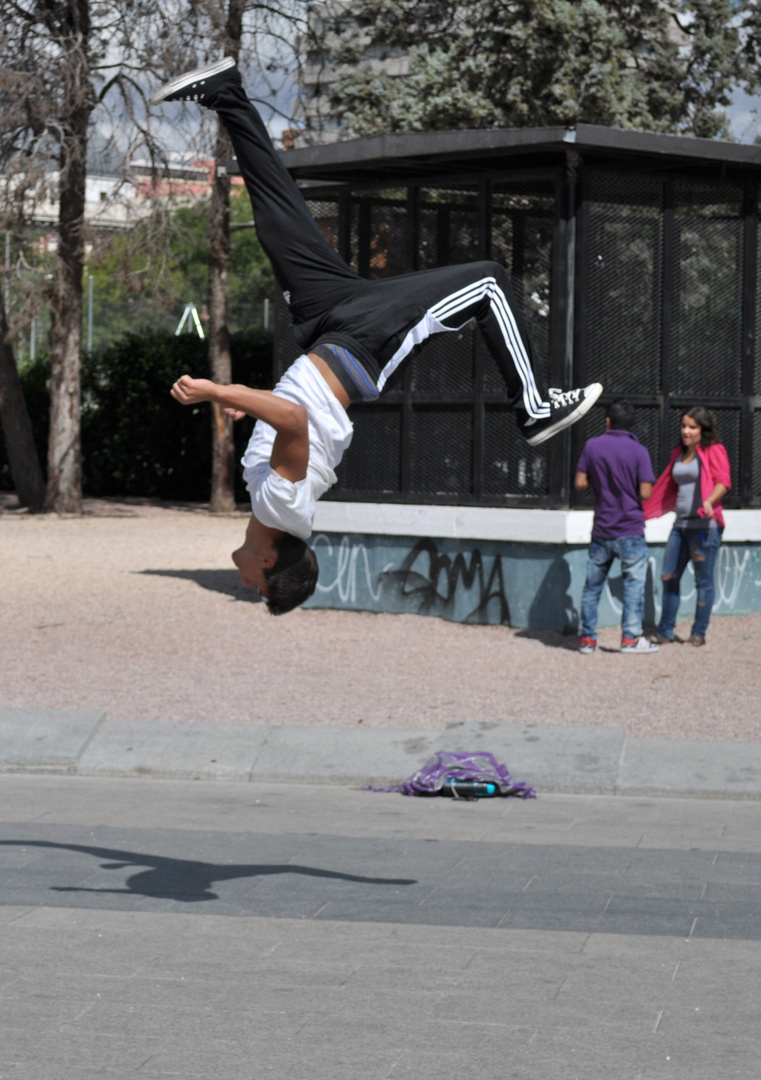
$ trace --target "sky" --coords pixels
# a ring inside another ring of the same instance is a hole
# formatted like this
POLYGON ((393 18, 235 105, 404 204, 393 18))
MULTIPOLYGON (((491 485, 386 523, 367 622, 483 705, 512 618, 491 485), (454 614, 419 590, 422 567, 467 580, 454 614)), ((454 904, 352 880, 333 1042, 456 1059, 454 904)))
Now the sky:
MULTIPOLYGON (((167 151, 181 151, 189 149, 189 144, 194 142, 198 129, 192 108, 187 108, 181 113, 182 106, 170 106, 165 110, 164 117, 154 116, 154 130, 167 151)), ((753 143, 756 136, 761 136, 761 97, 748 95, 738 87, 733 96, 733 104, 728 110, 731 132, 736 140, 743 143, 753 143)), ((284 79, 277 94, 272 99, 270 90, 266 85, 248 87, 252 97, 272 100, 279 112, 263 108, 262 112, 273 140, 279 146, 283 130, 293 125, 286 115, 293 107, 296 89, 284 79)), ((98 138, 97 133, 92 145, 91 170, 100 171, 96 164, 104 138, 98 138)), ((101 159, 108 167, 102 171, 119 171, 119 154, 112 153, 101 159)), ((211 152, 212 127, 208 124, 207 151, 211 152)), ((126 131, 116 141, 123 146, 128 138, 126 131)), ((200 149, 197 142, 193 150, 198 154, 200 149)))
POLYGON ((761 133, 761 97, 748 95, 744 91, 737 89, 734 94, 733 105, 728 111, 732 133, 737 140, 744 143, 752 143, 756 135, 761 133))

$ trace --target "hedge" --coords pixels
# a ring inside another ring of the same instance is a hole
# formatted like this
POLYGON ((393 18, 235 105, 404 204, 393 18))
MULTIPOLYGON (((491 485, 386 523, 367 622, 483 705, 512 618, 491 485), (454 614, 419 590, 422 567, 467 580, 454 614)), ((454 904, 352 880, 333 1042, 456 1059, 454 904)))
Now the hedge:
MULTIPOLYGON (((99 357, 82 359, 82 423, 83 489, 87 496, 142 496, 165 500, 208 501, 210 493, 211 449, 210 405, 182 407, 168 394, 172 384, 181 374, 209 377, 207 343, 193 336, 150 331, 131 334, 113 343, 99 357)), ((262 335, 238 334, 231 341, 233 381, 266 389, 272 386, 272 340, 262 335)), ((46 359, 41 359, 23 369, 21 377, 41 463, 45 468, 49 419, 47 384, 50 369, 46 359)), ((246 501, 239 463, 254 421, 246 419, 235 424, 236 499, 246 501)), ((4 442, 0 431, 0 488, 12 489, 4 442)))

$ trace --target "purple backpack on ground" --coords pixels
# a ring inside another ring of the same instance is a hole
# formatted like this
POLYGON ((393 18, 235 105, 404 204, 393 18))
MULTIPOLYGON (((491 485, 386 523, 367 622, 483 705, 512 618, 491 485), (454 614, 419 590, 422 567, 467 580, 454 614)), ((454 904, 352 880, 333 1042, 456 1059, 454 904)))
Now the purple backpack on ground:
POLYGON ((462 753, 439 751, 402 784, 386 788, 368 788, 377 791, 397 791, 407 795, 423 796, 445 794, 461 795, 457 785, 461 781, 494 786, 495 790, 487 793, 502 796, 517 796, 523 798, 536 798, 535 790, 522 781, 513 782, 506 765, 497 762, 493 754, 486 752, 462 753))

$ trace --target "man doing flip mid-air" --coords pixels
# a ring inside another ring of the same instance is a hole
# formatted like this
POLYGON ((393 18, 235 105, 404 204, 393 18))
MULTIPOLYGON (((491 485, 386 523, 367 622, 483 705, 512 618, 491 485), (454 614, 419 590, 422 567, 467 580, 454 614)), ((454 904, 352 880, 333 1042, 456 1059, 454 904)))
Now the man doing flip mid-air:
POLYGON ((251 496, 252 514, 242 547, 232 554, 244 582, 264 595, 271 614, 282 614, 302 603, 315 591, 318 570, 315 555, 306 543, 311 534, 316 502, 336 480, 335 470, 351 440, 353 428, 346 411, 352 402, 375 400, 429 335, 459 329, 475 317, 507 387, 509 401, 528 444, 536 446, 586 415, 603 390, 599 383, 565 392, 540 390, 527 331, 504 267, 493 261, 441 267, 371 282, 357 275, 325 239, 269 137, 259 115, 242 88, 240 73, 231 57, 178 77, 153 94, 150 102, 193 101, 216 111, 229 133, 253 208, 257 234, 291 311, 295 336, 304 353, 289 367, 272 392, 181 376, 170 391, 180 403, 217 402, 234 420, 250 414, 257 422, 243 459, 244 477, 251 496))

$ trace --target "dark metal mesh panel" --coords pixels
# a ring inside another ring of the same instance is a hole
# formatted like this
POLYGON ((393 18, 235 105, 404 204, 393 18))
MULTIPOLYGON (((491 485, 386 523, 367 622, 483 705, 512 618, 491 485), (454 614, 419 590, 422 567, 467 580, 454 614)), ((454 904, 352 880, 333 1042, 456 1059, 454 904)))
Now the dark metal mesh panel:
POLYGON ((648 450, 656 479, 661 469, 660 424, 660 409, 656 406, 635 406, 635 420, 633 428, 634 433, 642 444, 648 450))
POLYGON ((722 185, 690 184, 676 185, 674 302, 671 328, 671 356, 670 390, 674 393, 701 396, 740 394, 741 386, 741 327, 743 250, 742 189, 722 185))
MULTIPOLYGON (((755 354, 752 387, 755 394, 761 393, 761 230, 758 230, 756 257, 755 320, 755 354)), ((757 217, 761 218, 761 205, 756 205, 757 217)))
MULTIPOLYGON (((743 294, 743 202, 738 184, 580 169, 585 211, 577 222, 578 277, 575 315, 582 355, 574 357, 579 381, 601 380, 608 400, 618 396, 636 398, 638 432, 658 471, 678 439, 679 401, 712 403, 729 452, 736 485, 731 497, 761 502, 761 421, 756 412, 748 448, 755 455, 747 474, 748 489, 741 493, 739 473, 743 294), (669 412, 669 437, 659 445, 663 409, 669 412)), ((361 495, 380 491, 412 497, 469 501, 480 491, 488 502, 524 496, 545 499, 550 493, 546 465, 569 440, 556 440, 549 449, 528 452, 505 408, 504 382, 477 332, 470 325, 461 332, 433 337, 413 362, 406 413, 398 403, 351 410, 357 426, 354 444, 341 471, 341 490, 361 495), (474 429, 481 420, 480 393, 486 402, 485 430, 474 429), (483 449, 483 477, 473 477, 473 462, 480 463, 483 449), (402 446, 413 446, 410 462, 401 462, 402 446), (384 460, 373 458, 379 445, 384 446, 384 460), (412 481, 401 491, 402 476, 412 481), (411 415, 412 431, 403 426, 411 415)), ((422 267, 472 260, 484 251, 504 264, 511 275, 541 365, 547 365, 551 331, 561 333, 559 321, 550 320, 553 240, 556 221, 556 171, 508 174, 489 181, 489 222, 484 220, 484 183, 454 178, 414 190, 406 185, 340 191, 348 201, 348 243, 353 267, 366 277, 377 278, 408 272, 416 261, 422 267), (416 214, 409 214, 412 194, 418 201, 416 214)), ((310 208, 328 241, 338 248, 339 204, 331 187, 310 200, 310 208)), ((281 372, 298 352, 283 303, 277 303, 277 361, 281 372)), ((572 459, 564 464, 570 479, 585 438, 602 430, 602 406, 571 432, 572 459)), ((761 331, 757 334, 746 385, 761 395, 761 331)), ((761 327, 761 289, 753 301, 757 327, 761 327)), ((558 360, 562 339, 553 344, 553 360, 558 360)), ((761 283, 761 244, 755 269, 761 283)))
POLYGON ((472 398, 474 385, 474 355, 476 326, 472 323, 459 331, 437 334, 428 339, 412 363, 412 392, 414 397, 434 397, 444 401, 463 397, 472 398))
POLYGON ((294 334, 290 311, 282 295, 281 289, 276 289, 275 308, 275 331, 274 374, 276 382, 295 359, 299 356, 301 351, 294 334))
POLYGON ((483 494, 493 498, 503 496, 545 496, 548 491, 547 462, 547 446, 530 447, 520 433, 513 414, 506 405, 487 405, 485 409, 484 427, 483 480, 483 494))
POLYGON ((741 408, 715 408, 711 409, 721 434, 721 441, 725 447, 729 457, 733 489, 724 499, 724 505, 736 505, 739 493, 741 458, 741 408))
POLYGON ((339 250, 338 223, 338 203, 332 200, 317 200, 306 198, 307 205, 325 239, 337 250, 339 250))
POLYGON ((752 412, 752 459, 750 499, 754 505, 761 505, 761 410, 752 412))
MULTIPOLYGON (((552 177, 530 176, 492 184, 490 234, 491 257, 506 266, 527 324, 530 337, 536 351, 540 368, 545 375, 549 348, 549 321, 551 298, 552 245, 555 215, 555 183, 552 177)), ((501 387, 501 377, 492 361, 486 376, 485 387, 491 390, 501 387)))
POLYGON ((585 321, 585 349, 578 361, 581 382, 602 381, 607 393, 620 395, 656 392, 660 381, 662 227, 661 216, 661 183, 643 178, 591 173, 586 189, 588 204, 588 232, 582 317, 585 321))
POLYGON ((472 492, 473 413, 470 407, 444 406, 415 406, 413 413, 411 428, 410 471, 410 492, 441 496, 456 496, 472 492))
POLYGON ((506 390, 504 381, 498 368, 494 360, 489 353, 485 351, 485 356, 483 382, 484 393, 490 396, 497 396, 506 398, 506 390))
POLYGON ((410 269, 407 201, 408 197, 407 188, 399 189, 385 189, 374 192, 363 191, 353 196, 350 237, 351 263, 363 277, 375 279, 407 273, 410 269))
POLYGON ((337 470, 338 481, 327 497, 344 498, 353 494, 398 495, 400 490, 401 462, 401 406, 374 405, 354 405, 351 410, 351 417, 354 424, 354 434, 351 446, 337 470))
POLYGON ((425 188, 418 191, 419 221, 418 258, 420 269, 449 265, 472 261, 478 258, 478 189, 473 185, 458 185, 441 188, 425 188))

